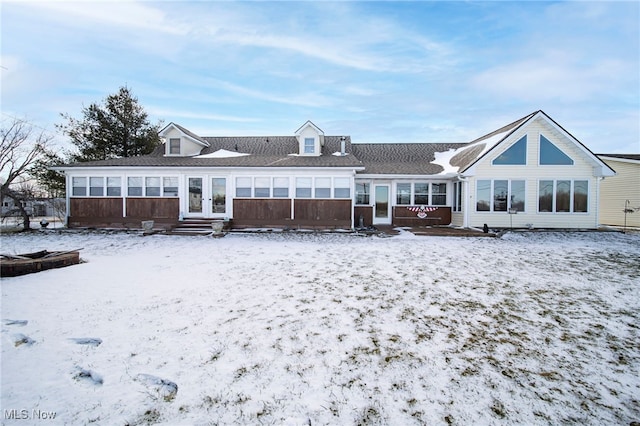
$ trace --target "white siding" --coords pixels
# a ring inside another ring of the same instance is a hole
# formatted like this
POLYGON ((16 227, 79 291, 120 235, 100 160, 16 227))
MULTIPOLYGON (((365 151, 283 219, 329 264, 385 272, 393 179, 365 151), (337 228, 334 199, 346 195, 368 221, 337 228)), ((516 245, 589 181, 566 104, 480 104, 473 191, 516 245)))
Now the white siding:
POLYGON ((510 227, 513 220, 513 227, 526 227, 530 225, 536 228, 596 228, 598 224, 597 215, 597 198, 598 178, 594 176, 594 163, 576 144, 542 119, 537 119, 520 130, 492 151, 474 167, 474 176, 469 178, 469 193, 466 198, 469 210, 469 226, 482 227, 485 223, 491 227, 510 227), (589 180, 588 213, 538 213, 538 181, 555 179, 580 180, 589 180), (526 180, 526 192, 525 211, 510 216, 507 212, 476 212, 476 189, 477 181, 487 179, 526 180), (501 165, 492 165, 492 161, 514 142, 521 138, 525 133, 527 137, 527 166, 501 165), (539 153, 540 133, 566 154, 573 159, 574 165, 539 165, 539 153))
MULTIPOLYGON (((605 159, 604 161, 617 172, 616 176, 606 178, 601 184, 600 211, 600 223, 607 225, 623 226, 625 219, 624 208, 625 210, 625 201, 629 199, 631 208, 636 208, 640 207, 640 161, 630 162, 605 159)), ((626 214, 626 225, 632 227, 640 227, 640 211, 626 214)))

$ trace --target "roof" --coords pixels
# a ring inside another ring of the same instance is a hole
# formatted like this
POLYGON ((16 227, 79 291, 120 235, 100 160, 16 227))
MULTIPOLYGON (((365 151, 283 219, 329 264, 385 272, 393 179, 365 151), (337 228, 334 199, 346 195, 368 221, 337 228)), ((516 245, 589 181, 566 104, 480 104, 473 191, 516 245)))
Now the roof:
POLYGON ((433 163, 436 159, 436 153, 444 152, 466 146, 464 143, 402 143, 382 144, 378 143, 362 144, 351 144, 353 155, 362 161, 365 167, 364 174, 394 174, 417 175, 436 175, 446 172, 445 168, 440 165, 433 163))
MULTIPOLYGON (((299 142, 295 136, 213 137, 201 137, 174 123, 170 124, 188 136, 201 142, 204 146, 199 155, 190 157, 164 156, 165 148, 163 144, 151 154, 146 156, 78 163, 62 166, 61 169, 80 167, 284 167, 341 167, 357 169, 361 174, 395 175, 451 175, 467 171, 520 128, 536 117, 542 117, 577 144, 593 161, 614 174, 612 169, 542 111, 538 110, 467 143, 351 143, 350 137, 345 137, 345 156, 340 156, 342 136, 325 136, 320 156, 296 155, 299 151, 299 142)), ((308 125, 320 130, 308 120, 296 133, 308 125)), ((640 155, 630 154, 639 159, 640 155)))
MULTIPOLYGON (((320 156, 304 156, 296 155, 299 149, 299 144, 295 136, 263 136, 259 137, 209 137, 201 138, 208 146, 201 150, 200 155, 187 157, 171 156, 164 156, 164 144, 160 146, 151 154, 143 156, 75 163, 66 165, 60 168, 97 167, 336 167, 363 168, 362 162, 351 154, 342 156, 335 154, 340 153, 342 136, 325 136, 325 143, 322 148, 320 156), (204 156, 221 150, 237 155, 204 156)), ((345 137, 345 152, 349 153, 351 144, 350 137, 345 137)))

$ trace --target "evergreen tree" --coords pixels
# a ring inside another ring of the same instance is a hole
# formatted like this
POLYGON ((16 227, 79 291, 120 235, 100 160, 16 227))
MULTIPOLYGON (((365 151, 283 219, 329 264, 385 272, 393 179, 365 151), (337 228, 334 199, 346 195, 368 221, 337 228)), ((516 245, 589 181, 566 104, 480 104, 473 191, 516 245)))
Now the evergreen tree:
POLYGON ((70 161, 91 161, 125 157, 139 156, 151 153, 160 143, 158 133, 161 123, 153 125, 149 123, 147 114, 129 88, 125 86, 120 88, 118 93, 110 95, 100 104, 94 103, 82 109, 83 118, 79 120, 67 114, 60 114, 67 122, 56 126, 70 138, 79 152, 71 154, 70 161))

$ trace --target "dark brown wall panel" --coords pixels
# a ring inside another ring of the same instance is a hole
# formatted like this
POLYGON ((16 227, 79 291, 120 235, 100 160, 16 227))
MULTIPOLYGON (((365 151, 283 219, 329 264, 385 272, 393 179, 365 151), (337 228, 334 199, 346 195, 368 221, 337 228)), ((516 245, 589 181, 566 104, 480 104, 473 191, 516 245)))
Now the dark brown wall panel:
POLYGON ((291 199, 233 199, 233 209, 234 221, 249 221, 251 220, 262 221, 277 220, 275 221, 290 220, 291 216, 291 199))
POLYGON ((296 221, 301 221, 310 222, 316 221, 320 222, 341 221, 351 221, 351 200, 329 200, 307 199, 295 199, 294 211, 296 221))
POLYGON ((127 218, 139 218, 144 220, 169 219, 178 219, 179 215, 179 198, 126 198, 126 214, 127 218))
POLYGON ((355 226, 358 227, 360 226, 360 216, 364 217, 363 218, 363 226, 367 227, 372 225, 373 211, 373 207, 369 206, 356 206, 354 209, 354 216, 355 226))
POLYGON ((123 198, 70 198, 70 209, 69 216, 76 218, 115 217, 122 218, 123 206, 123 198))
POLYGON ((409 208, 402 206, 395 206, 393 209, 393 224, 400 226, 420 226, 443 225, 449 225, 451 222, 451 207, 437 207, 437 209, 433 211, 426 211, 426 217, 422 218, 418 217, 418 212, 410 210, 409 208))

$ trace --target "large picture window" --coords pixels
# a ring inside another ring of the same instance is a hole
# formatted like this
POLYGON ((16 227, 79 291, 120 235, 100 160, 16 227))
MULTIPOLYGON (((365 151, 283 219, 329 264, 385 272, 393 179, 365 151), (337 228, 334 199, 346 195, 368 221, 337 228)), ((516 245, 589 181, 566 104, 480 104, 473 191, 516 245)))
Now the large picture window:
POLYGON ((479 180, 477 183, 476 197, 476 211, 506 212, 510 209, 515 209, 518 211, 525 211, 525 180, 479 180))
POLYGON ((545 213, 588 213, 588 180, 540 180, 538 187, 538 212, 545 213))

